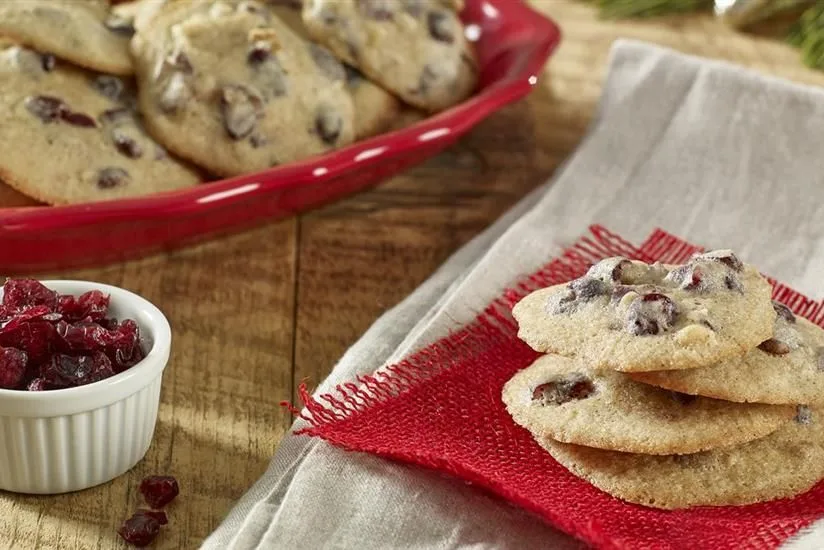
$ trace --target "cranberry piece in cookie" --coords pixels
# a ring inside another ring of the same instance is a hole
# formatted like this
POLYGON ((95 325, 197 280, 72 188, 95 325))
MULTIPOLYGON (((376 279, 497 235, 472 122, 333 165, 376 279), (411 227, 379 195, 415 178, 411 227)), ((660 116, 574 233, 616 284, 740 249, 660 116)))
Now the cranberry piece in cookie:
POLYGON ((439 11, 432 11, 427 16, 427 23, 430 36, 435 40, 451 44, 455 41, 455 29, 453 25, 453 20, 443 12, 439 11))
POLYGON ((785 343, 777 339, 771 338, 761 343, 758 347, 761 350, 772 355, 786 355, 791 351, 789 346, 785 343))
POLYGON ((127 171, 124 169, 116 167, 107 167, 99 171, 97 181, 97 186, 101 189, 109 189, 128 184, 130 181, 130 177, 127 171))
POLYGON ((54 121, 67 109, 66 104, 60 99, 56 97, 44 95, 26 97, 24 104, 27 110, 32 114, 36 116, 46 123, 54 121))
POLYGON ((532 392, 532 400, 543 405, 560 405, 572 401, 585 399, 595 394, 598 391, 593 383, 589 378, 582 374, 571 374, 564 377, 541 384, 535 387, 532 392))
POLYGON ((794 324, 796 323, 796 318, 792 311, 785 305, 779 302, 773 301, 773 307, 776 312, 780 318, 789 323, 794 324))

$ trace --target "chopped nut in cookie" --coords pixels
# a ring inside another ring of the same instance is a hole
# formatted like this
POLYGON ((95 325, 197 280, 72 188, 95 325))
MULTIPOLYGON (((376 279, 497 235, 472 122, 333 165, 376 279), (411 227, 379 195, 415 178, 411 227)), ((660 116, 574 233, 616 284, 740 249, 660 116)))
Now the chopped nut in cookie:
POLYGON ((242 139, 251 134, 255 127, 259 118, 263 118, 264 112, 262 107, 263 102, 259 95, 252 90, 241 85, 229 85, 222 88, 220 100, 220 105, 226 131, 235 140, 242 139))

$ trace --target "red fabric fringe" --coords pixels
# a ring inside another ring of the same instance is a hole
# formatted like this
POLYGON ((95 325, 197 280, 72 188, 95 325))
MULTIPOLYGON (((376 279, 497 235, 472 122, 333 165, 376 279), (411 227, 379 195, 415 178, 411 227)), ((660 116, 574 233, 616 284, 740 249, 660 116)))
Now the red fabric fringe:
MULTIPOLYGON (((311 425, 297 433, 319 437, 346 450, 366 452, 447 473, 492 492, 540 516, 554 526, 595 547, 613 549, 706 549, 774 548, 824 514, 824 483, 793 499, 739 507, 700 508, 680 511, 663 511, 626 503, 611 497, 569 473, 536 444, 528 432, 512 422, 500 398, 502 386, 517 371, 531 364, 539 356, 516 337, 517 326, 510 312, 515 303, 531 291, 581 276, 593 262, 614 255, 681 264, 700 248, 658 229, 638 248, 600 226, 592 226, 589 234, 534 274, 524 278, 486 308, 472 323, 382 372, 336 386, 336 394, 313 399, 303 384, 298 392, 306 409, 298 414, 311 425)), ((816 302, 771 279, 775 298, 817 324, 824 325, 824 301, 816 302)))

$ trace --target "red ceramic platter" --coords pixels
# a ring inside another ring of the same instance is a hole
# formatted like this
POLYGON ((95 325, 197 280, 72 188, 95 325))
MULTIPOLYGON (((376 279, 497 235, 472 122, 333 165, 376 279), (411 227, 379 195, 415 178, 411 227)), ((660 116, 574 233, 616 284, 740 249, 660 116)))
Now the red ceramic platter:
POLYGON ((348 146, 333 152, 252 174, 209 183, 184 190, 132 199, 56 207, 44 206, 0 209, 0 265, 5 274, 61 269, 105 264, 182 246, 317 207, 373 185, 432 156, 446 148, 490 114, 528 94, 561 37, 557 26, 519 0, 467 0, 462 16, 468 37, 475 43, 481 66, 481 82, 475 95, 459 105, 406 128, 348 146))

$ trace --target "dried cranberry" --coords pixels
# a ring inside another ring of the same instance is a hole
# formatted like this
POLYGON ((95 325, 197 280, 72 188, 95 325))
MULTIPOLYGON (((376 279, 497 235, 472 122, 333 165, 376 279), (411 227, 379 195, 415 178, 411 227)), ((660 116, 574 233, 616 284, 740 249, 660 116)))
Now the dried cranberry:
POLYGON ((251 46, 247 54, 247 62, 253 65, 263 63, 271 57, 271 46, 268 42, 262 41, 258 41, 251 46))
POLYGON ((358 9, 365 17, 380 21, 388 21, 393 19, 393 13, 392 2, 395 0, 357 0, 358 9))
POLYGON ((342 63, 333 56, 328 49, 314 43, 309 43, 309 50, 312 57, 319 70, 329 79, 335 81, 344 81, 347 77, 347 73, 342 63))
POLYGON ((708 252, 695 256, 692 260, 708 260, 721 262, 735 272, 741 272, 743 269, 743 264, 739 258, 732 252, 728 250, 717 250, 708 252))
POLYGON ((678 313, 677 306, 670 298, 663 294, 654 292, 640 297, 634 300, 627 310, 626 327, 629 332, 636 335, 655 335, 665 331, 671 327, 678 313))
POLYGON ((62 347, 64 351, 71 352, 82 352, 103 351, 110 340, 108 330, 98 324, 91 322, 78 322, 70 325, 64 321, 57 322, 56 331, 62 341, 62 347))
POLYGON ((104 318, 97 323, 102 326, 108 330, 115 330, 119 325, 119 321, 115 318, 104 318))
POLYGON ((158 509, 162 508, 171 502, 179 493, 179 488, 177 480, 171 476, 155 476, 146 477, 140 484, 139 489, 147 503, 153 508, 158 509))
POLYGON ((574 291, 577 299, 589 301, 595 298, 606 294, 609 290, 606 284, 598 279, 590 277, 582 277, 569 283, 568 288, 574 291))
POLYGON ((135 322, 131 320, 126 320, 116 327, 107 333, 107 343, 105 351, 111 360, 114 366, 115 372, 121 372, 133 366, 139 362, 144 358, 143 350, 140 346, 139 328, 135 322))
POLYGON ((149 515, 138 512, 124 522, 118 530, 119 535, 127 542, 138 547, 144 547, 150 544, 156 538, 160 531, 161 524, 156 518, 149 515))
POLYGON ((236 140, 242 139, 252 133, 256 126, 258 119, 263 117, 262 101, 259 96, 243 86, 237 85, 224 86, 222 91, 220 104, 225 128, 230 137, 236 140))
POLYGON ((168 524, 168 518, 165 512, 161 510, 154 510, 138 509, 135 513, 135 515, 143 515, 151 517, 158 521, 159 525, 164 525, 168 524))
POLYGON ((773 301, 773 308, 780 318, 782 318, 787 322, 792 324, 796 323, 796 318, 792 311, 785 305, 779 302, 773 301))
POLYGON ((633 287, 625 285, 615 285, 612 291, 611 298, 611 303, 616 304, 620 302, 624 296, 630 292, 634 291, 633 287))
POLYGON ((25 307, 21 310, 0 329, 0 334, 11 331, 23 324, 31 321, 44 319, 50 321, 60 321, 60 314, 54 314, 48 306, 44 305, 25 307))
POLYGON ((769 339, 759 344, 758 348, 767 353, 778 356, 789 354, 791 350, 787 344, 778 340, 774 339, 769 339))
POLYGON ((2 304, 8 308, 18 311, 30 306, 46 306, 50 311, 54 311, 57 305, 58 297, 58 293, 48 288, 38 281, 31 279, 7 279, 3 287, 3 299, 2 304))
POLYGON ((97 186, 102 189, 109 189, 128 184, 130 181, 130 176, 126 170, 118 167, 109 167, 99 170, 97 182, 97 186))
POLYGON ((48 389, 48 385, 46 381, 42 378, 37 377, 33 379, 28 383, 27 388, 28 391, 45 391, 48 389))
POLYGON ((337 112, 327 107, 321 107, 318 112, 316 117, 315 128, 318 134, 325 144, 333 145, 339 138, 343 128, 343 120, 337 112))
POLYGON ((70 295, 63 295, 59 296, 57 307, 57 311, 62 314, 65 319, 70 322, 74 322, 89 317, 93 322, 98 322, 104 319, 110 303, 110 297, 99 290, 92 290, 81 295, 77 298, 70 295))
POLYGON ((0 348, 0 388, 9 389, 15 389, 22 385, 24 381, 28 359, 27 355, 24 351, 9 347, 4 348, 0 348))
POLYGON ((46 123, 55 121, 67 107, 63 100, 52 96, 41 95, 37 96, 31 96, 27 97, 24 103, 27 110, 32 114, 36 116, 46 123))
POLYGON ((47 72, 51 72, 55 68, 56 64, 56 59, 54 55, 50 54, 42 54, 42 66, 43 70, 47 72))
POLYGON ((743 294, 743 286, 740 281, 734 274, 729 274, 724 277, 724 281, 725 287, 729 290, 733 290, 743 294))
POLYGON ((76 387, 96 382, 110 377, 114 375, 111 362, 103 352, 96 352, 91 355, 81 356, 72 356, 60 354, 53 355, 50 361, 41 366, 40 375, 48 384, 58 387, 76 387))
POLYGON ((0 346, 13 347, 23 350, 27 353, 30 365, 38 365, 47 360, 52 350, 52 345, 57 339, 55 328, 53 324, 47 321, 36 320, 19 323, 9 329, 7 324, 0 333, 0 346))
POLYGON ((702 271, 697 267, 693 267, 688 274, 688 278, 684 280, 682 284, 682 288, 689 290, 697 290, 701 288, 704 277, 702 271))
POLYGON ((533 389, 532 396, 532 400, 538 402, 542 405, 560 405, 575 400, 580 400, 588 398, 596 393, 596 387, 590 379, 581 374, 574 373, 555 380, 538 385, 533 389))
POLYGON ((62 110, 60 113, 60 119, 68 124, 78 127, 91 128, 97 127, 96 121, 91 117, 82 113, 74 112, 67 110, 62 110))
POLYGON ((120 78, 109 75, 99 75, 91 81, 92 88, 102 95, 114 101, 119 101, 124 90, 124 83, 120 78))
POLYGON ((612 281, 617 282, 622 281, 623 276, 626 269, 632 265, 630 261, 626 259, 622 259, 614 266, 610 274, 612 281))
POLYGON ((428 30, 431 37, 438 41, 451 44, 455 39, 455 32, 453 22, 444 12, 438 11, 433 11, 428 14, 427 19, 428 30))
POLYGON ((116 148, 120 153, 129 158, 135 159, 141 157, 143 153, 142 147, 131 136, 117 128, 112 131, 112 138, 116 148))

